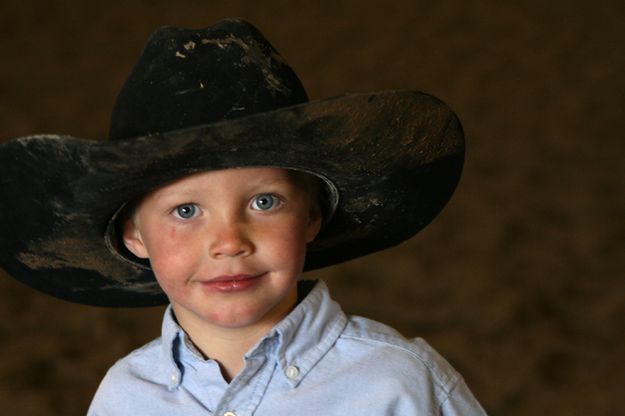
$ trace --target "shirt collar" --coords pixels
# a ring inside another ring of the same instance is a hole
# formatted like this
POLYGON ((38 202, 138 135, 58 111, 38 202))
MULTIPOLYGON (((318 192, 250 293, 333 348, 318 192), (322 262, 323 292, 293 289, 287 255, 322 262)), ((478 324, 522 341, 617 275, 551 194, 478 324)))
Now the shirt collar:
POLYGON ((268 337, 277 336, 278 341, 275 353, 282 372, 293 387, 297 386, 307 374, 335 343, 347 323, 347 318, 338 304, 330 298, 328 288, 324 282, 319 281, 311 291, 270 333, 268 337))
MULTIPOLYGON (((337 303, 331 299, 326 284, 318 280, 313 289, 299 304, 245 355, 245 360, 260 354, 274 355, 284 377, 292 387, 296 387, 307 374, 332 346, 340 335, 347 323, 347 318, 337 303)), ((184 367, 180 359, 180 353, 186 334, 176 322, 170 305, 165 312, 162 328, 162 346, 160 366, 161 373, 159 379, 171 389, 179 386, 184 375, 184 367)))

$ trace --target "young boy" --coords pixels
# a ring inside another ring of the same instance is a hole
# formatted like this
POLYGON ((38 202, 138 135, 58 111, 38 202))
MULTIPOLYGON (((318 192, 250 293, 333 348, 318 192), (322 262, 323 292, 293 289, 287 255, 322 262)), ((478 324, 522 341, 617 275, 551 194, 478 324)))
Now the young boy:
POLYGON ((294 72, 254 27, 240 20, 226 20, 204 30, 162 28, 153 34, 120 94, 113 113, 109 141, 99 142, 56 136, 31 136, 0 145, 0 161, 6 173, 0 181, 1 200, 13 203, 2 208, 0 264, 13 276, 37 289, 71 301, 106 306, 140 306, 168 302, 160 338, 125 357, 109 370, 92 402, 88 415, 344 415, 478 415, 485 414, 457 372, 421 339, 407 340, 381 323, 345 315, 329 295, 323 281, 300 281, 302 271, 334 264, 392 246, 414 235, 439 213, 457 184, 463 161, 463 140, 459 121, 443 103, 422 93, 399 91, 343 96, 310 103, 294 72))

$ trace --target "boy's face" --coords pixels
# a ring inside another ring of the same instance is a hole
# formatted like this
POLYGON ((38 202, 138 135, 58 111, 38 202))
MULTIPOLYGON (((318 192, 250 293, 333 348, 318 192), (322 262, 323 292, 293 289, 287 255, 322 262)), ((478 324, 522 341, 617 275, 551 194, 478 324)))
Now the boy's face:
POLYGON ((124 224, 124 241, 129 250, 139 257, 149 259, 157 280, 169 299, 181 325, 212 325, 231 328, 275 323, 288 313, 296 301, 296 281, 303 268, 306 244, 314 239, 320 228, 321 220, 318 208, 310 191, 293 179, 293 173, 283 169, 273 168, 245 168, 204 172, 185 177, 149 193, 139 202, 133 216, 124 224))

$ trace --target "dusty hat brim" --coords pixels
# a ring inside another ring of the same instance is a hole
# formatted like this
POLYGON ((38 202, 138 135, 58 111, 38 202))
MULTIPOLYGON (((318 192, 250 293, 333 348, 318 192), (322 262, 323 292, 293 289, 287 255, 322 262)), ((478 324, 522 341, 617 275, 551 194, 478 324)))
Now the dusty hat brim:
POLYGON ((70 301, 103 306, 145 306, 167 302, 151 271, 122 261, 111 253, 103 240, 110 219, 124 203, 164 183, 193 172, 248 166, 275 166, 308 171, 331 180, 340 197, 333 217, 308 249, 305 269, 309 270, 338 263, 395 245, 413 236, 436 216, 451 196, 459 180, 464 158, 463 133, 458 119, 444 103, 429 95, 405 90, 331 98, 232 120, 164 133, 157 138, 144 137, 118 142, 85 140, 64 136, 41 135, 17 139, 0 145, 1 180, 0 265, 11 275, 33 288, 70 301))

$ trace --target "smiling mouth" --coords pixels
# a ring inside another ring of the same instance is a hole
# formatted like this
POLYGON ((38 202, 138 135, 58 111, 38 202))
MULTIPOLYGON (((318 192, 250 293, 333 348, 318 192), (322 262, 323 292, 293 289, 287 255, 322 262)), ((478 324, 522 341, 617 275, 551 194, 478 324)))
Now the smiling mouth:
POLYGON ((201 281, 200 284, 207 289, 227 293, 244 291, 250 289, 256 285, 267 273, 256 274, 258 275, 241 274, 233 275, 222 275, 206 281, 201 281))

